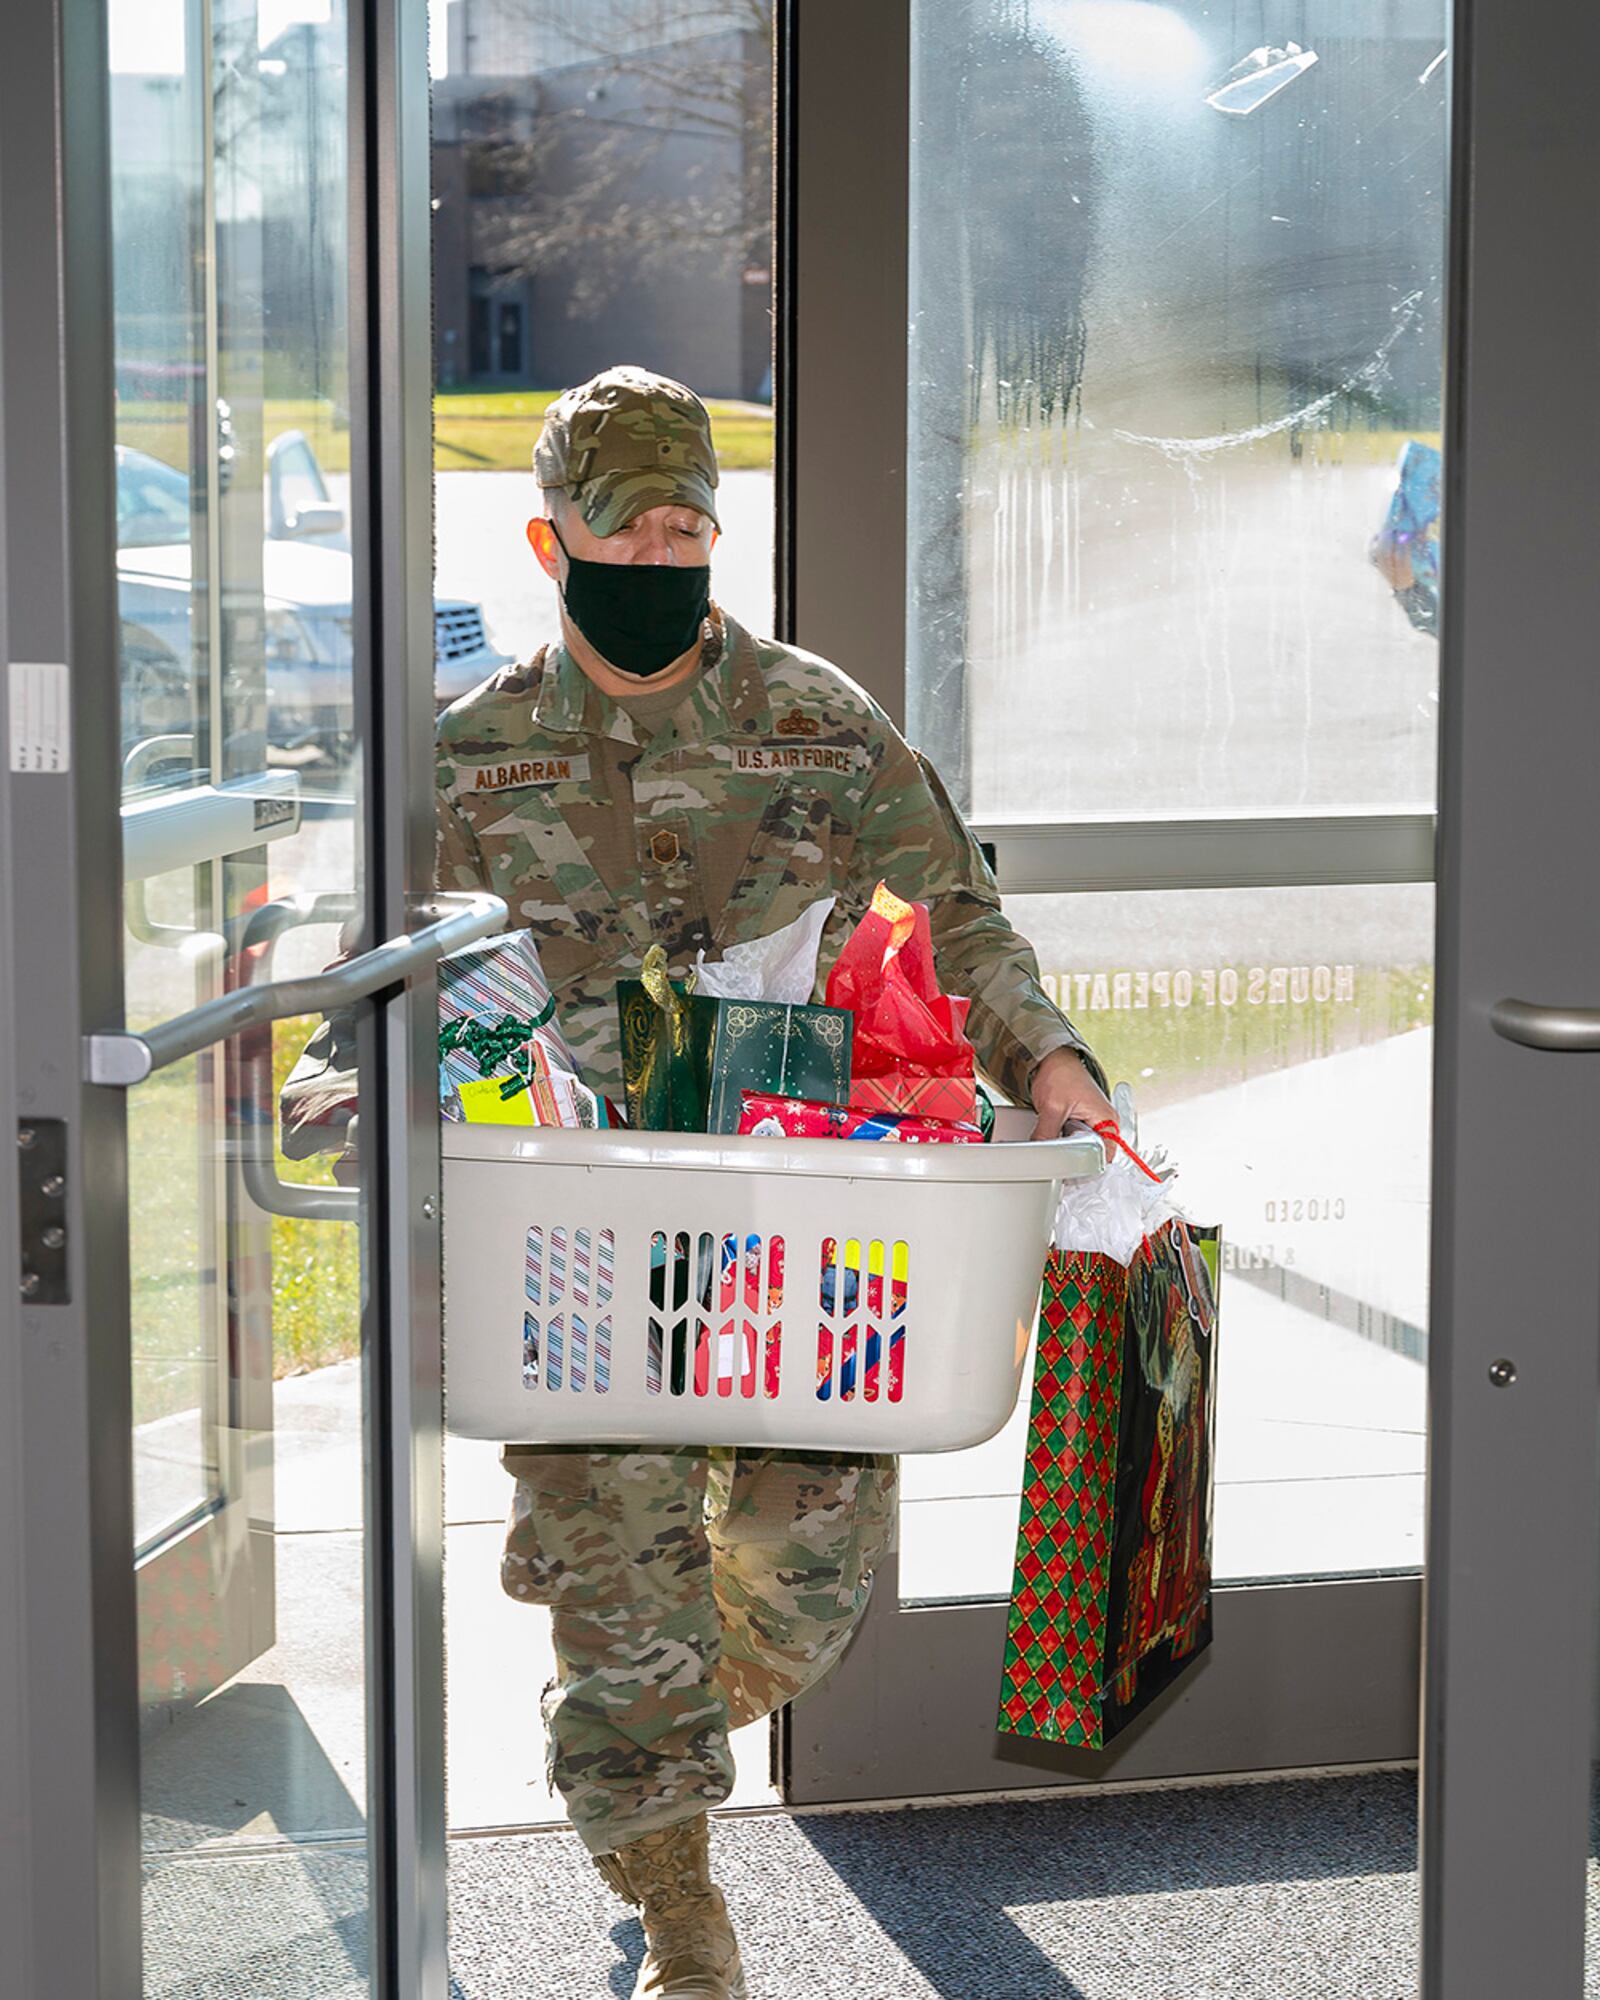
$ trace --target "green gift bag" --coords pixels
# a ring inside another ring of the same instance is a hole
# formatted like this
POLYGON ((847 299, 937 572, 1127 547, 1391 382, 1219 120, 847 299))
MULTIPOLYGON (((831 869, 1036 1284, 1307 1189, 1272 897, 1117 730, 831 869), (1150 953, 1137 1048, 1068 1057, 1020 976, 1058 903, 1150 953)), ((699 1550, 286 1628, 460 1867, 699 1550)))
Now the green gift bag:
POLYGON ((853 1018, 847 1011, 820 1006, 728 999, 715 1002, 720 1010, 712 1046, 707 1130, 738 1133, 746 1091, 836 1105, 845 1104, 850 1086, 853 1018))
POLYGON ((705 1132, 710 1092, 711 1052, 721 1002, 693 994, 685 984, 668 979, 665 951, 653 945, 644 957, 639 981, 620 981, 617 988, 624 1086, 630 1126, 640 1130, 705 1132))
POLYGON ((826 1007, 697 995, 689 984, 668 979, 665 952, 658 945, 645 955, 639 980, 618 983, 618 998, 624 1078, 630 1123, 638 1129, 737 1133, 745 1090, 842 1105, 849 1094, 852 1024, 849 1012, 826 1007))
POLYGON ((1143 1240, 1127 1266, 1101 1251, 1051 1251, 1045 1271, 1012 1600, 1008 1620, 999 1725, 1001 1732, 1100 1749, 1185 1671, 1211 1641, 1211 1523, 1219 1233, 1172 1218, 1143 1240))

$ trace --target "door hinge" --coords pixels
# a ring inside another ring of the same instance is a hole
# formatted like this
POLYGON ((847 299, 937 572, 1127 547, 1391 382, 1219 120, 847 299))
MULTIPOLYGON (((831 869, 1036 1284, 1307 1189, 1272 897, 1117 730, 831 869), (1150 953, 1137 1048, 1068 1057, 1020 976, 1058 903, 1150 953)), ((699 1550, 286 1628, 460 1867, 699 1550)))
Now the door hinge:
POLYGON ((70 1303, 67 1213, 67 1127, 64 1120, 28 1118, 19 1121, 17 1138, 19 1173, 21 1266, 18 1285, 22 1299, 27 1305, 60 1305, 70 1303))

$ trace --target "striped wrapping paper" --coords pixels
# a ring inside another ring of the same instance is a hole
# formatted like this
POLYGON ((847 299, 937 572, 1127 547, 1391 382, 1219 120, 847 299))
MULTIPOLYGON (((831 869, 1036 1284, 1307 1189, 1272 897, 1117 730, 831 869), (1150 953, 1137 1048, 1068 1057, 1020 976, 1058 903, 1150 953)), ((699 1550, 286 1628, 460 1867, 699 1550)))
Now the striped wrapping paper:
MULTIPOLYGON (((439 1024, 441 1032, 451 1021, 487 1017, 494 1022, 507 1015, 523 1021, 535 1019, 552 997, 531 932, 523 929, 459 949, 442 960, 439 966, 439 1024)), ((475 1080, 481 1074, 472 1056, 458 1049, 441 1058, 440 1098, 447 1102, 462 1083, 475 1080)), ((553 1063, 576 1076, 582 1074, 561 1033, 557 1016, 538 1030, 553 1063)))

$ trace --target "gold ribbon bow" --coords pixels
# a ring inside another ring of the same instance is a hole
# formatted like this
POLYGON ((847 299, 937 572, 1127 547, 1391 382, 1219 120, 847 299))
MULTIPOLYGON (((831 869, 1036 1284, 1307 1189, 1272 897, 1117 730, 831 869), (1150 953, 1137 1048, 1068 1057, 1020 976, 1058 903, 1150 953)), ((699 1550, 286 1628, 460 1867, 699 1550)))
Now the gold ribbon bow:
POLYGON ((687 1052, 689 1015, 686 993, 693 988, 694 974, 691 969, 682 994, 675 988, 668 975, 665 948, 658 944, 650 947, 642 959, 640 983, 654 1004, 666 1014, 670 1027, 673 1055, 680 1058, 687 1052))

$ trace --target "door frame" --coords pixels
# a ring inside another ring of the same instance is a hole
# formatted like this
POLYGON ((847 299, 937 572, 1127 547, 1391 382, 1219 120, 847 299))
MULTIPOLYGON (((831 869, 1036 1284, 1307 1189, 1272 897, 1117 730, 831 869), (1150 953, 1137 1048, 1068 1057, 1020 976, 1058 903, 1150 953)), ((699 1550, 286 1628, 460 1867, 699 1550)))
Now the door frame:
MULTIPOLYGON (((134 1581, 125 1092, 86 1080, 85 1040, 123 1028, 119 701, 114 517, 108 51, 105 0, 41 0, 18 16, 0 72, 0 636, 7 682, 51 695, 66 685, 71 752, 62 769, 15 769, 22 746, 0 699, 0 1012, 9 1042, 0 1069, 0 1224, 8 1272, 0 1294, 0 1579, 17 1614, 0 1639, 0 1897, 25 2000, 66 1991, 87 2000, 128 2000, 142 1990, 138 1638, 134 1581), (24 1249, 17 1120, 60 1120, 67 1144, 63 1301, 19 1296, 24 1249)), ((442 2000, 445 1993, 442 1400, 434 982, 424 978, 375 995, 360 1027, 366 1216, 362 1264, 372 1988, 387 2000, 442 2000)), ((361 950, 426 921, 433 886, 430 251, 426 0, 350 0, 350 315, 358 720, 369 755, 358 826, 366 901, 361 950)))
MULTIPOLYGON (((368 1597, 369 1750, 381 1919, 373 1990, 385 2000, 444 2000, 448 1987, 446 1851, 442 1255, 436 979, 430 970, 364 1013, 358 1033, 362 1124, 377 1143, 362 1146, 369 1216, 364 1236, 363 1331, 367 1424, 368 1597)), ((350 150, 351 487, 357 659, 357 734, 368 747, 363 826, 367 892, 366 950, 427 920, 435 885, 431 116, 427 0, 349 0, 352 124, 350 150)))
POLYGON ((1600 943, 1583 887, 1599 837, 1593 764, 1600 714, 1593 636, 1600 625, 1600 409, 1591 390, 1600 287, 1590 194, 1600 173, 1600 139, 1586 82, 1600 57, 1600 20, 1572 0, 1534 0, 1513 17, 1479 0, 1458 0, 1451 343, 1445 462, 1449 555, 1444 570, 1433 1292, 1438 1329, 1430 1365, 1429 1529, 1422 1795, 1422 1992, 1427 2000, 1486 2000, 1512 1991, 1573 2000, 1585 1991, 1585 1891, 1589 1858, 1600 1530, 1600 1264, 1595 1251, 1600 1185, 1593 1137, 1600 1087, 1600 943), (1496 1028, 1491 1011, 1506 998, 1576 1010, 1586 1039, 1565 1051, 1521 1046, 1496 1028))
MULTIPOLYGON (((1217 1643, 1182 1684, 1154 1704, 1109 1751, 1090 1759, 996 1734, 1004 1604, 900 1605, 893 1560, 881 1565, 873 1601, 848 1658, 826 1687, 779 1717, 774 1752, 787 1802, 796 1804, 1033 1788, 1041 1785, 1411 1760, 1417 1755, 1420 1589, 1416 1575, 1246 1581, 1217 1588, 1217 1643), (893 1707, 880 1712, 881 1689, 896 1689, 893 1707)), ((914 308, 908 196, 913 104, 911 0, 887 0, 865 11, 840 0, 790 6, 779 72, 778 597, 780 635, 847 666, 902 727, 906 716, 907 593, 908 325, 914 308), (850 507, 839 506, 839 467, 850 467, 850 507)), ((1142 822, 1087 819, 1052 825, 977 825, 1004 892, 1351 885, 1432 880, 1434 817, 1419 811, 1207 816, 1142 822)))
POLYGON ((64 729, 51 730, 69 767, 32 769, 1 702, 0 847, 8 1045, 0 1076, 5 1278, 0 1287, 0 1348, 11 1376, 0 1462, 0 1557, 18 1581, 20 1614, 0 1653, 0 1708, 19 1753, 3 1760, 4 1879, 27 1995, 70 1991, 104 1998, 138 1989, 140 1832, 124 1100, 82 1081, 82 1035, 122 1019, 120 868, 74 866, 78 856, 120 854, 113 437, 107 56, 103 7, 78 0, 42 0, 11 23, 0 82, 0 559, 6 672, 15 697, 23 663, 45 663, 40 679, 70 686, 64 729), (64 1300, 34 1305, 19 1292, 25 1257, 19 1208, 22 1118, 58 1121, 66 1132, 64 1300))

